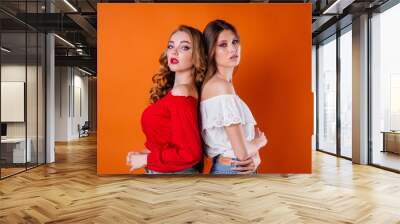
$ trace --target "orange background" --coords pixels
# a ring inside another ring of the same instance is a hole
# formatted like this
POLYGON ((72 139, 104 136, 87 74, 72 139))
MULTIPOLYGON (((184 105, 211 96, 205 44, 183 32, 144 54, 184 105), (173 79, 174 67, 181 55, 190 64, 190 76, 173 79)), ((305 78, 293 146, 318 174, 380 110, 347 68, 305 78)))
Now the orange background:
MULTIPOLYGON (((159 68, 158 58, 165 47, 171 32, 181 24, 186 24, 202 30, 208 22, 217 19, 223 19, 233 24, 237 29, 241 38, 242 50, 241 63, 233 78, 237 93, 249 106, 261 130, 265 132, 269 143, 260 151, 262 162, 259 168, 259 173, 311 173, 311 141, 313 126, 313 96, 311 90, 311 38, 311 4, 250 4, 242 3, 226 4, 134 3, 99 3, 98 8, 98 127, 97 170, 100 175, 129 173, 129 169, 126 165, 127 152, 144 148, 145 137, 141 130, 140 119, 142 111, 148 104, 148 93, 152 84, 151 77, 159 68)), ((144 172, 140 169, 137 173, 144 172)))

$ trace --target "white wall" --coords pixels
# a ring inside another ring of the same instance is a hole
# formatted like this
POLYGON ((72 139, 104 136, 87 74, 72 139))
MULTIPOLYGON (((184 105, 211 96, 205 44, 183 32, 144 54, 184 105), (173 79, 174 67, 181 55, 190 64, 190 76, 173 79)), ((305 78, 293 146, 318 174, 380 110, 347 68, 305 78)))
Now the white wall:
POLYGON ((56 141, 68 141, 79 138, 78 128, 78 124, 83 125, 88 119, 88 77, 76 69, 71 67, 56 67, 55 100, 55 121, 56 125, 55 138, 56 141), (79 107, 81 107, 81 111, 80 113, 79 107))
POLYGON ((69 79, 70 81, 69 72, 69 68, 65 67, 56 67, 55 70, 55 141, 68 141, 68 131, 69 127, 68 124, 69 110, 68 112, 69 105, 68 100, 69 102, 69 79))
POLYGON ((73 129, 71 134, 75 137, 78 137, 79 133, 77 128, 78 124, 83 125, 85 121, 88 121, 88 78, 87 76, 83 77, 80 72, 77 76, 75 72, 74 79, 75 92, 74 90, 75 97, 74 95, 75 104, 74 109, 75 113, 73 113, 74 116, 72 120, 72 125, 73 129), (79 106, 81 107, 81 113, 79 110, 79 106), (80 100, 78 97, 80 94, 80 100), (80 105, 77 104, 79 104, 79 99, 80 101, 80 105))

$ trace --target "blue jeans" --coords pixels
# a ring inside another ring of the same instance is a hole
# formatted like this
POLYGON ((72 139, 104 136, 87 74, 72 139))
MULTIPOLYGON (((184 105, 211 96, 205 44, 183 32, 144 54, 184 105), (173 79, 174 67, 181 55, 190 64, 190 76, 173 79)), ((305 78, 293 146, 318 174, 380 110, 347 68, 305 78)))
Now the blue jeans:
MULTIPOLYGON (((231 170, 237 166, 234 165, 225 165, 218 162, 218 159, 220 155, 218 155, 213 158, 213 163, 210 174, 238 174, 241 172, 233 170, 231 170)), ((239 159, 233 158, 231 159, 236 161, 239 159)))
POLYGON ((196 174, 200 173, 195 169, 193 168, 189 168, 181 171, 171 172, 161 172, 150 170, 146 168, 145 169, 146 173, 149 174, 196 174))
MULTIPOLYGON (((234 168, 239 166, 232 165, 228 165, 220 164, 218 161, 218 159, 220 155, 218 155, 213 158, 213 164, 210 173, 213 174, 241 174, 240 171, 232 170, 234 168)), ((237 158, 232 158, 232 160, 240 161, 237 158)), ((257 174, 257 171, 256 171, 251 174, 257 174)))

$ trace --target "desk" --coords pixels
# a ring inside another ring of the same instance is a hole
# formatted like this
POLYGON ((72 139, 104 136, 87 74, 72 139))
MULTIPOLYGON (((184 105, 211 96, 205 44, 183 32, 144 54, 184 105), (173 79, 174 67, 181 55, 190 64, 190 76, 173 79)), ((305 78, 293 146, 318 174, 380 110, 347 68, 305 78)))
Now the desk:
POLYGON ((390 152, 400 154, 400 132, 389 131, 385 132, 380 132, 383 133, 383 148, 382 152, 390 152))
POLYGON ((2 159, 6 159, 6 163, 20 163, 31 162, 31 146, 32 142, 30 138, 27 138, 27 146, 26 155, 25 152, 25 138, 8 138, 4 139, 1 139, 1 147, 2 152, 1 153, 2 159), (24 160, 27 158, 27 161, 24 160))

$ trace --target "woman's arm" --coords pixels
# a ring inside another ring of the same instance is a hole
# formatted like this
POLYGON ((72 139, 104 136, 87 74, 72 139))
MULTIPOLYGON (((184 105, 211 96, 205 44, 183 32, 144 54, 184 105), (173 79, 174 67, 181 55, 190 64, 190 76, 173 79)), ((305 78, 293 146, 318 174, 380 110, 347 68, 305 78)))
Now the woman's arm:
POLYGON ((150 150, 139 152, 133 152, 129 154, 127 160, 132 170, 147 166, 155 165, 164 169, 171 170, 177 170, 181 167, 194 166, 201 160, 202 156, 200 133, 198 127, 197 108, 197 104, 191 97, 197 98, 197 92, 193 92, 188 86, 182 85, 174 86, 173 95, 169 102, 170 117, 172 136, 171 141, 167 144, 161 146, 156 150, 152 150, 151 145, 146 145, 150 150))
POLYGON ((246 140, 244 132, 242 127, 241 124, 233 124, 235 125, 225 126, 224 128, 231 144, 233 150, 236 156, 239 160, 246 160, 254 156, 258 153, 258 150, 266 144, 266 139, 264 133, 261 133, 257 136, 251 141, 250 142, 246 140))
MULTIPOLYGON (((172 96, 165 102, 169 111, 170 125, 172 134, 167 144, 159 145, 144 144, 151 151, 146 158, 146 164, 149 168, 154 167, 165 170, 173 171, 181 170, 188 167, 192 167, 198 163, 202 158, 201 140, 198 126, 197 103, 196 96, 191 95, 189 87, 184 85, 174 86, 174 87, 172 96)), ((143 159, 143 156, 135 156, 143 159)))
MULTIPOLYGON (((224 129, 230 142, 234 152, 236 156, 239 160, 249 160, 247 162, 251 163, 255 165, 250 159, 258 153, 258 150, 266 144, 266 139, 264 134, 257 129, 255 138, 250 142, 246 140, 244 131, 240 123, 236 123, 224 127, 224 129)), ((229 94, 235 94, 235 92, 232 84, 226 80, 215 77, 207 82, 204 87, 202 93, 202 98, 203 100, 220 95, 229 94)), ((242 165, 246 166, 249 164, 244 164, 242 165)))

